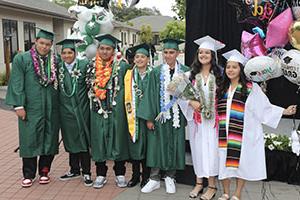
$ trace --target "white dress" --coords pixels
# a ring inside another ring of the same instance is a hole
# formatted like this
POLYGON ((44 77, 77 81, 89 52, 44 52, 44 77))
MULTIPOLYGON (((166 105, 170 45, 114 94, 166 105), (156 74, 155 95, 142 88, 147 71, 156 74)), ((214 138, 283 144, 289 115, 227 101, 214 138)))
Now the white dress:
MULTIPOLYGON (((197 124, 195 122, 193 118, 194 109, 188 105, 188 101, 184 101, 180 100, 179 103, 181 109, 187 120, 188 124, 188 129, 189 139, 191 150, 192 159, 194 171, 198 178, 214 176, 218 175, 218 136, 216 132, 215 125, 215 118, 208 120, 201 116, 202 122, 197 124)), ((208 85, 203 83, 202 87, 205 95, 206 101, 208 100, 208 96, 209 90, 208 85)), ((189 77, 189 72, 185 74, 189 77)), ((209 81, 207 79, 207 84, 209 81)))
MULTIPOLYGON (((266 96, 261 89, 257 84, 253 83, 253 87, 247 99, 245 104, 244 119, 244 124, 241 150, 239 166, 238 168, 225 167, 226 159, 226 155, 227 151, 226 148, 219 148, 219 179, 224 179, 228 178, 235 177, 251 181, 254 181, 266 179, 266 165, 265 161, 264 138, 262 123, 273 128, 276 128, 281 118, 284 109, 280 107, 271 104, 266 96)), ((229 113, 231 105, 233 95, 228 94, 227 103, 227 109, 226 113, 229 113)), ((230 115, 226 115, 226 131, 228 135, 229 116, 230 115)))

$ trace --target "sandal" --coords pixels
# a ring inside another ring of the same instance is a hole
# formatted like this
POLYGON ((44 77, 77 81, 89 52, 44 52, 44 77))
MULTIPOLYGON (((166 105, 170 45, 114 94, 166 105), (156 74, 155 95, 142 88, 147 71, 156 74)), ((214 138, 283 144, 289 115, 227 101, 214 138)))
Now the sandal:
POLYGON ((219 196, 218 200, 229 200, 230 199, 228 194, 225 194, 225 193, 220 197, 219 196))
POLYGON ((196 184, 193 190, 189 193, 189 197, 192 198, 197 198, 202 192, 203 194, 203 184, 201 183, 196 183, 196 184), (196 188, 197 186, 201 186, 201 189, 197 191, 196 188))
POLYGON ((234 195, 229 199, 232 200, 238 200, 240 199, 236 196, 234 195))
POLYGON ((214 186, 208 186, 208 190, 199 198, 202 200, 210 200, 214 198, 217 192, 217 188, 214 186), (211 191, 213 192, 210 192, 211 191))

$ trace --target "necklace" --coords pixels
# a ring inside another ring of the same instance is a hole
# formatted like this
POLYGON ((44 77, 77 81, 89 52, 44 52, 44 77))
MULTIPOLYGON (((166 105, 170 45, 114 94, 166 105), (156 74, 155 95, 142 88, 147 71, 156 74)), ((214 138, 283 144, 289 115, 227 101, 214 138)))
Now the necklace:
POLYGON ((200 98, 202 106, 200 107, 202 108, 201 111, 202 114, 205 119, 212 119, 214 115, 213 116, 214 112, 215 105, 214 107, 215 91, 215 76, 212 74, 210 74, 210 77, 208 83, 209 94, 208 95, 208 102, 206 98, 205 99, 205 94, 203 88, 203 81, 204 81, 201 74, 199 73, 198 73, 195 78, 196 80, 196 86, 200 94, 200 98))
POLYGON ((32 59, 34 67, 34 71, 37 77, 38 77, 39 83, 45 87, 46 87, 50 84, 55 83, 56 79, 56 59, 54 53, 49 52, 47 59, 47 71, 45 68, 45 64, 43 59, 39 56, 38 55, 36 50, 33 46, 30 50, 30 52, 32 59))
POLYGON ((67 97, 71 97, 75 94, 77 87, 77 83, 80 76, 82 75, 79 69, 78 68, 78 59, 76 59, 76 62, 72 70, 70 76, 71 74, 72 84, 72 89, 70 94, 68 94, 65 90, 64 80, 65 78, 64 72, 65 70, 65 64, 64 61, 62 65, 59 69, 59 79, 60 85, 62 89, 62 90, 67 97))

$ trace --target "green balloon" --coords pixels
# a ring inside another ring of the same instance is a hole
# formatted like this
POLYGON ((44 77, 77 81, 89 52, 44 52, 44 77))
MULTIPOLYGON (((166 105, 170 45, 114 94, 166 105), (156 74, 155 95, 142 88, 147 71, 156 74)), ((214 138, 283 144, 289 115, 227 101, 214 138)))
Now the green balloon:
POLYGON ((93 38, 89 35, 85 35, 84 38, 83 38, 87 45, 89 45, 93 43, 93 38))
POLYGON ((84 44, 82 44, 78 46, 77 49, 78 52, 81 52, 85 51, 88 45, 84 44))
POLYGON ((89 21, 85 26, 85 30, 87 35, 91 36, 95 36, 95 35, 99 34, 100 30, 100 24, 96 22, 93 20, 89 21))

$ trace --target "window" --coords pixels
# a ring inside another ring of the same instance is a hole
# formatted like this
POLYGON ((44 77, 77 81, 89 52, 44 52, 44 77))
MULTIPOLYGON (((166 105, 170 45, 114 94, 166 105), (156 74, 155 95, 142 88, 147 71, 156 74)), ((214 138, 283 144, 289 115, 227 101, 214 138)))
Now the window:
POLYGON ((35 24, 35 23, 28 22, 24 22, 24 43, 25 51, 29 50, 31 48, 34 43, 36 33, 35 24))
POLYGON ((152 43, 155 45, 159 45, 159 40, 160 42, 159 35, 155 34, 157 35, 154 35, 152 43))
POLYGON ((136 36, 136 34, 132 34, 132 42, 133 46, 137 41, 136 36))
POLYGON ((3 39, 4 45, 5 59, 5 63, 12 62, 14 55, 16 55, 18 51, 18 36, 17 21, 13 20, 4 19, 2 20, 3 28, 3 39))

